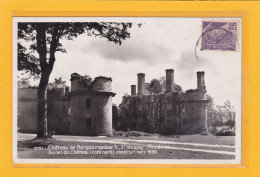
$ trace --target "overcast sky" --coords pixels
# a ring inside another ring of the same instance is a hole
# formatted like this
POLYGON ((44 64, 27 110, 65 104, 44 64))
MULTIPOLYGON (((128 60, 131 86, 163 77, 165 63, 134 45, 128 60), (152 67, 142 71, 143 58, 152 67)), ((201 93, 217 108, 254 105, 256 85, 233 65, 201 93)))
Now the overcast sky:
POLYGON ((137 85, 137 73, 141 72, 146 74, 145 79, 147 83, 154 78, 158 78, 165 75, 165 69, 175 69, 174 78, 176 83, 182 86, 183 90, 192 89, 196 89, 196 71, 205 71, 205 82, 208 93, 213 97, 216 104, 223 104, 224 101, 229 100, 234 104, 237 109, 240 109, 241 81, 241 54, 240 50, 235 52, 213 51, 200 51, 200 46, 197 47, 197 51, 199 60, 196 59, 195 52, 196 43, 201 34, 202 28, 202 18, 103 18, 80 18, 80 21, 109 21, 134 22, 133 27, 129 30, 132 38, 124 40, 121 46, 109 42, 104 38, 100 38, 90 37, 83 34, 73 41, 61 41, 68 53, 57 53, 54 68, 50 78, 51 83, 55 78, 62 77, 70 86, 70 74, 76 72, 83 75, 89 75, 93 78, 100 76, 107 76, 113 79, 112 85, 113 91, 117 94, 113 99, 113 103, 120 104, 122 97, 125 93, 130 94, 131 89, 130 85, 134 84, 137 85), (140 22, 144 24, 140 29, 136 24, 140 22))

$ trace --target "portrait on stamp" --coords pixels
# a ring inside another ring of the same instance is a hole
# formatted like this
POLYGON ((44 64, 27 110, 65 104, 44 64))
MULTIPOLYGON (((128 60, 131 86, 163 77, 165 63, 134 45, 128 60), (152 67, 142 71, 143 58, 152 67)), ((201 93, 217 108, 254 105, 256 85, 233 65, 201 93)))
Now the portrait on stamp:
POLYGON ((204 50, 222 50, 224 51, 228 50, 232 51, 236 51, 237 39, 237 23, 235 22, 217 22, 203 21, 203 32, 202 36, 201 49, 204 50))

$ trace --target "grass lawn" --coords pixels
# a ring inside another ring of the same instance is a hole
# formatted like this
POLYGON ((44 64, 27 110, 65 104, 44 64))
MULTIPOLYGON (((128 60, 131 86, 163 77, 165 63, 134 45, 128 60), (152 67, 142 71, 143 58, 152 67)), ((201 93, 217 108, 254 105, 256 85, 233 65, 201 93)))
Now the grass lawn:
POLYGON ((30 135, 23 134, 18 136, 21 138, 18 142, 18 158, 35 159, 35 158, 44 159, 233 159, 236 157, 232 154, 235 150, 233 146, 235 143, 235 137, 224 137, 193 135, 183 135, 178 138, 153 136, 129 137, 95 137, 73 136, 66 136, 56 135, 52 138, 47 140, 41 140, 27 141, 34 137, 30 135), (151 149, 151 145, 156 146, 161 146, 167 148, 151 149), (197 146, 192 144, 207 144, 204 146, 197 146), (147 142, 142 142, 142 140, 151 140, 147 142), (212 151, 221 151, 217 153, 211 152, 212 151), (172 142, 178 142, 175 144, 169 144, 172 142), (215 144, 220 145, 220 147, 214 146, 215 144), (107 149, 103 147, 112 147, 107 149), (190 143, 188 144, 181 144, 183 143, 190 143), (222 151, 226 153, 221 154, 222 151), (119 143, 113 143, 114 141, 119 143), (208 145, 214 145, 212 146, 206 146, 208 145))

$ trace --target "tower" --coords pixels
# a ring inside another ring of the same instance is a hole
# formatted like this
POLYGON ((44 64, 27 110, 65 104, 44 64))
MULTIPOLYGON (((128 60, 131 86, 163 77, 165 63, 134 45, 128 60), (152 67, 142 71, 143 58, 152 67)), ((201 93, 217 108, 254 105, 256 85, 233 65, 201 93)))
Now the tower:
POLYGON ((71 98, 70 102, 71 112, 71 133, 75 135, 102 135, 107 136, 112 134, 112 97, 116 95, 112 91, 112 86, 111 88, 112 78, 100 76, 95 78, 93 82, 88 84, 85 82, 86 78, 75 73, 71 75, 71 98))
POLYGON ((139 73, 138 75, 137 73, 138 81, 138 95, 143 95, 145 92, 145 74, 143 73, 139 73))
POLYGON ((204 73, 205 75, 204 71, 201 71, 197 72, 197 89, 201 91, 205 91, 206 89, 204 77, 204 73))
POLYGON ((174 70, 172 69, 167 69, 166 72, 166 92, 169 92, 174 91, 174 70))

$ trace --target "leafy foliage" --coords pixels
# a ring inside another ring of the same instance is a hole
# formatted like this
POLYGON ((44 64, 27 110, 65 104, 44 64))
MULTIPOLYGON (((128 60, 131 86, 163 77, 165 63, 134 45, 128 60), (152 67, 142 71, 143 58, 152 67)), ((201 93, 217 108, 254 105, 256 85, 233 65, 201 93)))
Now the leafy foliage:
POLYGON ((210 101, 208 107, 208 122, 211 126, 213 130, 212 130, 213 132, 211 133, 216 134, 218 131, 218 129, 216 128, 220 127, 222 132, 225 128, 225 126, 232 130, 235 126, 235 119, 236 113, 234 107, 230 102, 229 100, 225 101, 223 105, 215 105, 213 99, 210 95, 207 95, 207 99, 210 101))
POLYGON ((86 87, 90 87, 92 82, 92 78, 88 75, 84 75, 86 76, 80 76, 80 81, 78 82, 84 86, 82 87, 88 88, 86 87))
POLYGON ((38 76, 40 73, 40 68, 38 59, 33 55, 29 54, 31 53, 26 52, 26 48, 24 47, 19 43, 18 44, 18 70, 21 71, 30 72, 30 74, 34 76, 38 76))
MULTIPOLYGON (((165 92, 166 90, 166 78, 167 77, 163 76, 158 79, 155 78, 153 79, 148 83, 146 83, 145 88, 147 94, 160 94, 165 92)), ((176 84, 174 86, 174 90, 178 92, 182 92, 182 87, 180 85, 176 84)))
POLYGON ((29 77, 25 78, 22 78, 18 80, 18 88, 26 88, 31 87, 30 80, 29 82, 29 77))
POLYGON ((134 98, 131 96, 126 94, 122 97, 122 101, 119 106, 121 109, 129 109, 130 104, 131 105, 135 98, 134 98))
POLYGON ((120 119, 121 111, 120 107, 115 104, 112 104, 112 119, 113 129, 117 130, 121 128, 121 121, 120 119))
POLYGON ((146 83, 146 92, 149 94, 158 94, 162 92, 163 90, 163 86, 158 79, 153 79, 149 82, 151 83, 146 83))
POLYGON ((52 70, 52 66, 55 59, 54 54, 56 51, 66 53, 66 50, 59 41, 64 39, 72 40, 84 33, 86 33, 90 36, 105 38, 109 41, 121 45, 123 40, 130 38, 130 34, 127 30, 132 27, 132 23, 128 23, 100 22, 101 23, 93 22, 86 23, 72 22, 62 22, 60 23, 18 23, 18 38, 20 39, 18 45, 18 70, 21 71, 31 72, 32 75, 39 75, 41 71, 49 66, 52 70), (22 45, 26 43, 30 46, 27 48, 22 45), (39 55, 39 57, 36 57, 36 51, 39 55), (46 58, 48 54, 49 58, 46 58))
POLYGON ((62 80, 62 77, 58 77, 60 78, 56 78, 55 77, 54 82, 48 84, 48 88, 61 88, 67 86, 66 83, 66 81, 62 80))
POLYGON ((234 107, 230 102, 228 99, 224 104, 223 108, 224 112, 224 114, 227 118, 226 123, 225 121, 225 125, 230 127, 230 129, 233 129, 235 126, 235 114, 236 116, 235 112, 234 107))

